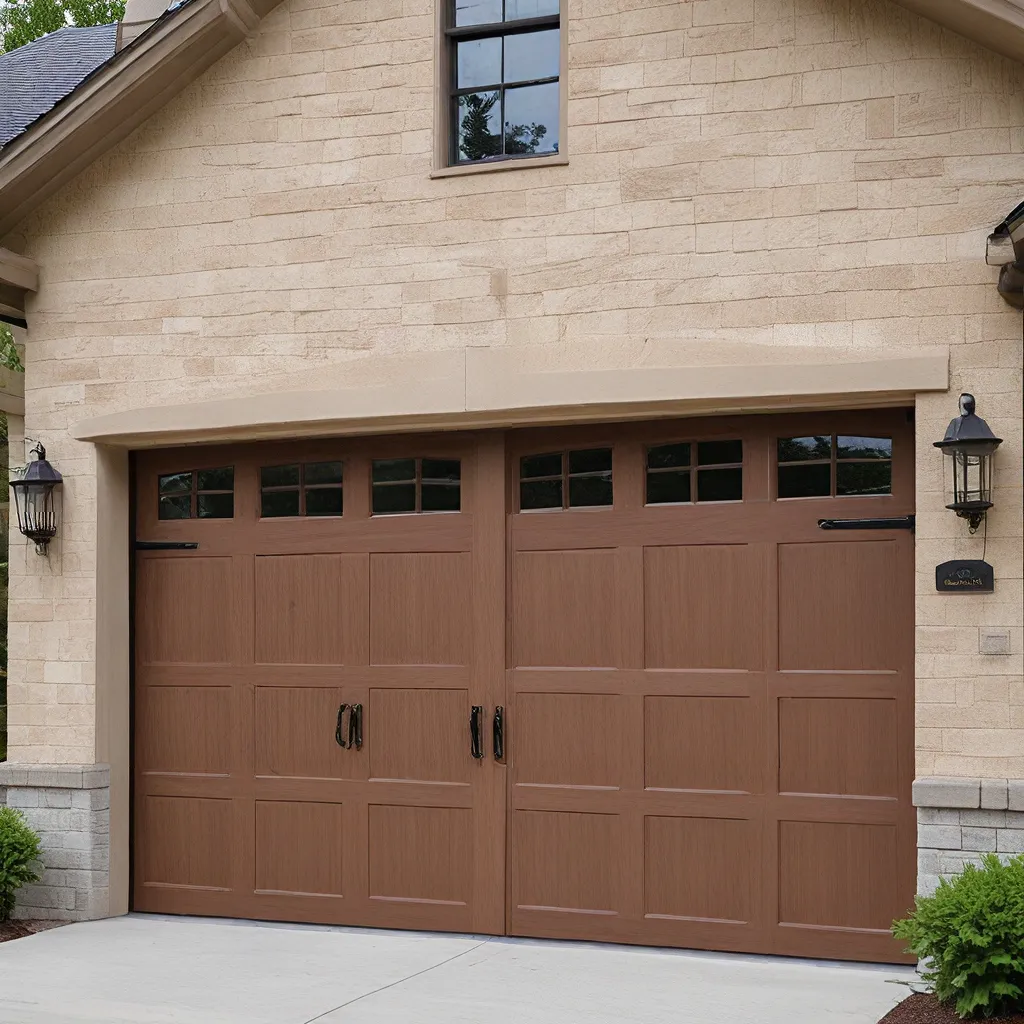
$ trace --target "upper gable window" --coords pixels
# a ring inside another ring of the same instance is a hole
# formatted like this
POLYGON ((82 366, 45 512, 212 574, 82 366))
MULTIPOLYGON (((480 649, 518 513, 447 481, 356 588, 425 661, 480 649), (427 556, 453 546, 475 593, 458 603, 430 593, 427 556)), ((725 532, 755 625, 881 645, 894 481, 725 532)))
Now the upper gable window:
POLYGON ((444 0, 449 5, 445 41, 450 77, 450 121, 449 164, 463 165, 559 153, 561 32, 558 0, 444 0))

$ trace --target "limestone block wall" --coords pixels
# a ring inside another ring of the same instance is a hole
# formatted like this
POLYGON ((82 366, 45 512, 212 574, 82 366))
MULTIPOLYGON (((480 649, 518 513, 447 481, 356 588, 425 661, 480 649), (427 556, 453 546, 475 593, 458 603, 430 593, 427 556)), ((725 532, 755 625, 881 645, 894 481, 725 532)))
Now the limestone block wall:
POLYGON ((839 348, 866 353, 949 345, 953 393, 918 398, 918 774, 1024 779, 1024 684, 1021 680, 1021 317, 995 294, 996 271, 983 263, 986 233, 1021 199, 1024 69, 884 0, 563 0, 569 71, 566 165, 433 178, 435 0, 285 0, 244 43, 0 242, 40 261, 42 286, 29 311, 26 431, 44 440, 65 477, 64 527, 49 559, 40 559, 15 535, 11 550, 10 758, 19 762, 90 764, 97 759, 96 712, 96 453, 70 436, 73 423, 104 412, 225 396, 335 386, 375 357, 503 345, 556 353, 564 366, 588 366, 620 347, 641 363, 651 342, 692 346, 711 364, 728 345, 759 350, 839 348), (986 543, 943 509, 941 460, 930 446, 954 412, 959 388, 975 392, 982 413, 1004 439, 986 543), (983 553, 997 570, 996 594, 960 600, 935 595, 931 575, 937 561, 983 553), (1010 628, 1013 654, 997 657, 978 654, 981 627, 1010 628))

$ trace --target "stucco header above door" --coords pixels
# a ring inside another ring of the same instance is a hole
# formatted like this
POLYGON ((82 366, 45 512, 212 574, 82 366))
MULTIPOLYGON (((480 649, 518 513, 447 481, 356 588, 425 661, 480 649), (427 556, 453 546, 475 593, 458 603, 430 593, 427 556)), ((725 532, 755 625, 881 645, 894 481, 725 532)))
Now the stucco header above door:
POLYGON ((124 410, 83 420, 74 429, 75 438, 105 444, 135 447, 238 439, 371 433, 390 431, 646 417, 654 415, 891 405, 923 391, 942 391, 948 388, 948 351, 944 346, 910 351, 850 350, 731 343, 714 340, 675 342, 643 340, 627 345, 589 338, 575 344, 540 348, 484 348, 366 358, 318 372, 318 389, 296 389, 291 379, 259 383, 249 395, 183 404, 124 410))

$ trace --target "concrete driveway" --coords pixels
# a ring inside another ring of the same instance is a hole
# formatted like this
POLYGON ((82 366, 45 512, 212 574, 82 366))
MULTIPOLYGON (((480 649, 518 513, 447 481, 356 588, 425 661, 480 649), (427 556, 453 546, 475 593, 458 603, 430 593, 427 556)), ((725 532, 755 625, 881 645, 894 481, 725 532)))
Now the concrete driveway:
POLYGON ((71 925, 0 945, 0 1021, 4 1024, 171 1024, 341 1024, 625 1024, 841 1024, 872 1024, 909 991, 891 980, 912 978, 910 969, 587 944, 133 915, 124 918, 71 925))

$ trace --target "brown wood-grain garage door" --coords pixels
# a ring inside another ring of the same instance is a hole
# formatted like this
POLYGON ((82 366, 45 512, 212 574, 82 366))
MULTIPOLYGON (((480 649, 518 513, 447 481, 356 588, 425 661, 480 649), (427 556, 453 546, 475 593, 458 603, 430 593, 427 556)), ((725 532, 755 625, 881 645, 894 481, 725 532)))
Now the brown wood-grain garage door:
POLYGON ((504 461, 499 442, 462 435, 458 437, 180 449, 139 456, 137 463, 137 552, 135 610, 134 905, 137 910, 500 933, 504 925, 504 769, 491 758, 471 757, 467 724, 472 704, 493 709, 503 695, 504 461), (383 509, 453 507, 460 514, 371 515, 371 500, 383 509), (361 706, 362 746, 353 727, 351 705, 361 706), (196 549, 151 548, 181 542, 199 543, 196 549))
POLYGON ((141 910, 575 938, 875 960, 901 958, 887 925, 910 905, 914 888, 912 534, 900 528, 822 531, 818 519, 896 517, 913 513, 913 428, 903 410, 785 416, 755 416, 490 433, 180 449, 138 455, 136 572, 134 906, 141 910), (497 706, 505 710, 505 757, 494 758, 492 723, 497 706), (362 708, 362 747, 348 746, 353 704, 362 708), (470 750, 470 712, 480 706, 480 758, 470 750), (196 541, 189 549, 151 546, 196 541))

